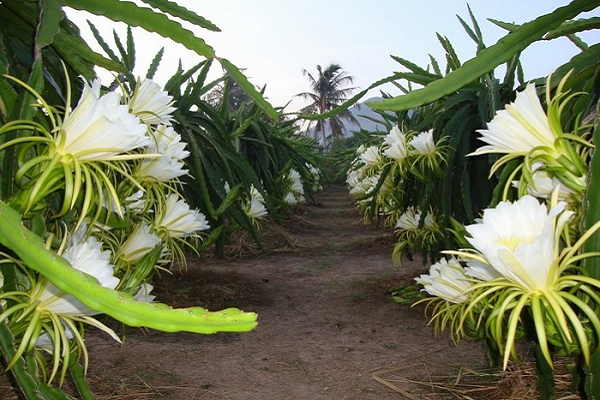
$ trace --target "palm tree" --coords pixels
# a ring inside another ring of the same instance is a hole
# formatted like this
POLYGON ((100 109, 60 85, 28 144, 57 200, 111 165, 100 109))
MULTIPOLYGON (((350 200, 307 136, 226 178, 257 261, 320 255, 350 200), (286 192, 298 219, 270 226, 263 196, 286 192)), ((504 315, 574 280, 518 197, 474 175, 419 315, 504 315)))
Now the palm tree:
MULTIPOLYGON (((309 80, 312 92, 305 92, 297 94, 296 96, 311 100, 313 102, 300 111, 306 114, 323 114, 335 108, 345 102, 355 87, 344 87, 345 85, 353 83, 354 78, 343 71, 340 65, 332 63, 324 69, 319 65, 316 66, 318 73, 315 79, 311 73, 304 69, 302 74, 307 76, 309 80)), ((329 124, 333 138, 342 138, 346 130, 341 119, 346 119, 353 124, 360 125, 354 116, 347 109, 337 114, 326 119, 320 119, 316 121, 316 125, 314 133, 316 138, 320 132, 322 136, 322 145, 327 149, 327 139, 325 129, 326 124, 329 124)))

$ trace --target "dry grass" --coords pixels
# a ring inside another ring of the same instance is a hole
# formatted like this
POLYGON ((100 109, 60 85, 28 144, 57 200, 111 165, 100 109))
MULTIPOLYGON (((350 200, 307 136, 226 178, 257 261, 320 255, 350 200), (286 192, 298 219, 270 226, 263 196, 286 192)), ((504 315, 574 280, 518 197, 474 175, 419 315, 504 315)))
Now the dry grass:
POLYGON ((260 248, 250 233, 244 230, 238 230, 232 233, 228 239, 228 243, 225 250, 225 256, 229 258, 240 258, 281 251, 290 251, 307 250, 322 246, 322 243, 313 242, 302 237, 295 232, 301 231, 312 223, 301 215, 294 214, 285 219, 283 226, 273 221, 263 221, 259 229, 259 236, 264 249, 260 248))
MULTIPOLYGON (((373 379, 399 393, 403 399, 412 400, 511 400, 534 399, 539 398, 539 393, 537 389, 537 379, 534 362, 527 362, 522 364, 512 364, 504 371, 496 369, 482 370, 477 370, 461 367, 455 373, 444 375, 435 375, 430 372, 426 363, 419 363, 397 368, 380 370, 372 374, 373 379)), ((557 400, 574 400, 582 397, 570 392, 571 377, 568 371, 568 360, 559 360, 555 365, 555 394, 557 400)))

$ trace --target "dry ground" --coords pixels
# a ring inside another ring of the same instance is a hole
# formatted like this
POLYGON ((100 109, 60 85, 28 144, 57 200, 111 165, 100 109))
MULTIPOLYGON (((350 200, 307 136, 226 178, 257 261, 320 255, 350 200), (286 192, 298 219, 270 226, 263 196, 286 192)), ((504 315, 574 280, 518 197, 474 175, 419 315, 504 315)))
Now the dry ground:
MULTIPOLYGON (((281 227, 269 226, 263 230, 266 250, 260 251, 241 236, 228 249, 234 256, 223 259, 190 257, 187 271, 171 275, 163 274, 155 283, 157 300, 178 307, 199 305, 214 310, 232 306, 259 313, 259 325, 254 331, 242 334, 226 333, 207 336, 185 333, 168 333, 128 329, 122 346, 100 332, 90 330, 86 339, 90 354, 89 379, 98 399, 129 400, 160 399, 173 400, 380 400, 458 398, 443 388, 435 388, 431 381, 444 381, 446 376, 469 375, 469 371, 486 367, 485 350, 481 342, 464 340, 457 348, 445 335, 436 338, 422 308, 396 304, 390 300, 389 289, 412 283, 412 279, 427 269, 419 260, 404 260, 401 267, 393 265, 390 257, 394 238, 392 232, 364 225, 344 186, 330 185, 316 197, 316 204, 306 205, 281 227)), ((488 389, 478 389, 481 380, 472 378, 476 385, 464 393, 485 398, 488 389)))

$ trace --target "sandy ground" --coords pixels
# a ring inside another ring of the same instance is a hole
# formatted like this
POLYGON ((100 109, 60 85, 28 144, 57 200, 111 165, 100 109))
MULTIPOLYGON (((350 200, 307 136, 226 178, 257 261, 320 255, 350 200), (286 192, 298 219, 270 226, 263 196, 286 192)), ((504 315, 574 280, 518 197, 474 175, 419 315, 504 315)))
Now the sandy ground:
POLYGON ((426 389, 411 381, 429 382, 436 375, 456 375, 460 368, 480 368, 486 365, 484 345, 480 342, 463 340, 457 348, 444 334, 436 338, 422 308, 396 304, 390 300, 390 289, 411 283, 414 277, 427 270, 420 260, 404 260, 402 266, 392 265, 393 232, 366 226, 353 205, 345 187, 332 185, 316 196, 316 204, 305 205, 281 227, 264 227, 265 251, 260 251, 242 237, 229 247, 230 256, 223 259, 190 256, 186 272, 161 275, 155 283, 157 300, 175 306, 202 306, 214 310, 232 306, 259 313, 259 326, 250 333, 222 333, 208 336, 186 333, 167 333, 129 328, 125 333, 124 342, 121 346, 101 332, 89 330, 86 339, 90 355, 89 379, 98 399, 240 400, 398 400, 410 392, 416 397, 426 389))

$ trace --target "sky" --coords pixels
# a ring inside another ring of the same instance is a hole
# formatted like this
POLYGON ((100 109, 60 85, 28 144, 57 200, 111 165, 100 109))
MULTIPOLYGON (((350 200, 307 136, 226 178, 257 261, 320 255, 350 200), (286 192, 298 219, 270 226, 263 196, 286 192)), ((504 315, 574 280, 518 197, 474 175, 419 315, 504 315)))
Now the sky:
MULTIPOLYGON (((476 47, 459 22, 457 15, 469 22, 467 2, 462 0, 175 0, 179 5, 194 11, 218 26, 222 32, 213 32, 199 28, 193 28, 194 33, 214 48, 217 55, 228 59, 241 68, 252 83, 260 87, 266 85, 266 97, 275 106, 286 106, 286 112, 296 111, 307 103, 294 95, 310 90, 309 82, 302 70, 307 70, 315 76, 317 65, 339 64, 354 80, 353 86, 361 90, 396 71, 405 70, 390 55, 402 57, 424 68, 430 64, 429 55, 437 59, 441 66, 445 66, 443 50, 435 33, 448 37, 462 62, 474 57, 476 47)), ((566 4, 568 0, 506 0, 500 1, 470 0, 469 5, 482 31, 485 44, 490 46, 507 33, 490 22, 486 18, 521 24, 566 4)), ((155 54, 161 47, 165 47, 165 54, 155 79, 164 83, 176 70, 180 59, 185 69, 201 61, 201 57, 180 45, 134 27, 134 35, 137 52, 136 74, 143 76, 155 54)), ((527 80, 545 76, 578 52, 577 48, 564 37, 551 41, 534 44, 523 53, 521 59, 527 80)), ((82 34, 94 49, 99 50, 85 22, 87 17, 100 29, 107 43, 112 43, 112 30, 115 29, 124 42, 126 25, 72 10, 67 10, 68 16, 82 29, 82 34)), ((590 31, 581 36, 588 44, 599 43, 600 31, 590 31)), ((389 84, 383 90, 393 95, 401 93, 389 84)), ((223 74, 219 66, 212 69, 213 79, 223 74)), ((369 92, 365 99, 379 95, 379 88, 369 92)), ((600 16, 600 9, 596 10, 583 16, 600 16)))

